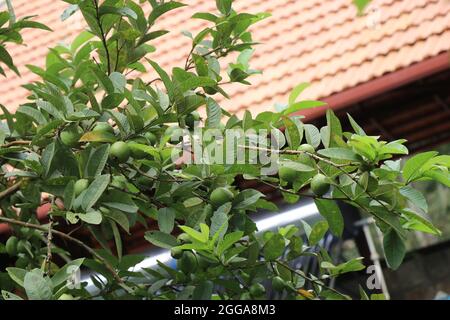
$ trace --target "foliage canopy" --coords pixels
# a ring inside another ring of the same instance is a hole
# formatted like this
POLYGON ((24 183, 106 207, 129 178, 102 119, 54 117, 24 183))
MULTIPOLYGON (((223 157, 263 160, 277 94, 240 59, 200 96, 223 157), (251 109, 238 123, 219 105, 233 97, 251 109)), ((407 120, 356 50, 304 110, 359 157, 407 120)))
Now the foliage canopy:
MULTIPOLYGON (((0 274, 0 287, 4 299, 130 298, 141 299, 256 299, 265 297, 266 289, 259 283, 270 279, 273 288, 291 299, 350 298, 327 286, 329 279, 344 273, 364 269, 360 259, 336 264, 325 250, 320 250, 321 240, 327 231, 338 237, 342 235, 344 223, 337 201, 344 201, 371 215, 384 235, 385 254, 390 267, 397 268, 405 255, 404 238, 410 229, 439 235, 439 231, 423 217, 428 206, 422 194, 410 185, 416 181, 435 180, 449 187, 450 157, 433 151, 414 155, 403 166, 397 156, 409 154, 403 140, 387 142, 369 135, 349 116, 353 132, 344 132, 338 119, 330 109, 326 115, 327 125, 321 128, 302 122, 301 110, 324 105, 318 101, 300 101, 299 96, 308 84, 301 84, 294 88, 284 109, 277 112, 264 112, 254 117, 247 111, 242 119, 220 108, 217 96, 228 98, 225 87, 230 83, 250 84, 249 78, 260 72, 250 68, 255 42, 248 28, 270 15, 234 12, 231 0, 216 0, 217 13, 198 12, 191 18, 206 20, 210 25, 194 35, 185 31, 193 43, 184 65, 166 71, 149 55, 156 50, 151 41, 169 32, 157 29, 157 19, 185 5, 179 2, 149 0, 150 14, 145 14, 140 2, 128 0, 65 0, 70 5, 61 17, 66 20, 79 9, 89 27, 68 46, 58 45, 48 53, 45 68, 28 66, 41 80, 25 85, 30 93, 27 101, 13 115, 3 106, 0 136, 1 185, 0 200, 0 221, 10 225, 12 233, 6 244, 0 244, 0 252, 10 254, 12 265, 0 274), (257 181, 281 192, 286 202, 294 203, 303 198, 312 198, 324 219, 312 226, 304 223, 302 228, 291 225, 260 234, 248 214, 258 210, 278 211, 257 189, 240 189, 236 177, 257 181), (137 224, 146 228, 145 239, 156 246, 170 250, 177 263, 176 269, 160 262, 154 268, 134 269, 146 256, 124 254, 122 240, 137 224), (289 264, 300 256, 311 256, 319 262, 320 274, 307 274, 289 264), (92 271, 93 291, 72 282, 74 273, 82 266, 92 271), (86 256, 75 260, 66 249, 55 245, 57 238, 85 250, 86 256), (66 230, 82 230, 96 239, 98 246, 93 249, 66 230), (44 202, 50 202, 49 221, 45 223, 37 219, 36 210, 44 202), (225 134, 232 130, 249 133, 236 143, 225 134), (195 136, 202 141, 202 157, 193 156, 195 136), (140 75, 151 70, 156 78, 146 83, 140 75), (197 110, 205 110, 206 117, 199 127, 197 110), (149 221, 155 221, 158 230, 148 228, 149 221), (225 64, 223 57, 232 57, 234 62, 225 64), (262 153, 269 161, 264 163, 258 160, 262 153), (245 155, 244 164, 235 160, 245 155), (275 172, 267 167, 276 164, 275 172)), ((28 19, 15 21, 11 9, 0 14, 0 35, 0 62, 17 72, 4 43, 21 41, 19 31, 23 28, 49 28, 28 19)))

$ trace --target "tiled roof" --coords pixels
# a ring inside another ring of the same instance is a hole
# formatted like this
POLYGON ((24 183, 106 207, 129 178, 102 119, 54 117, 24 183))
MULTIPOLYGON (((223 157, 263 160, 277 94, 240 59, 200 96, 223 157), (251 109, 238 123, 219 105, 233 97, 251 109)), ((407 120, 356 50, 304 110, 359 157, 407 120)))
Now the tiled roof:
MULTIPOLYGON (((273 15, 253 27, 254 40, 264 43, 258 46, 251 64, 252 68, 263 70, 264 74, 252 77, 253 86, 232 85, 226 88, 232 99, 220 101, 228 110, 239 113, 248 108, 253 114, 273 108, 273 103, 284 103, 292 87, 301 82, 310 82, 311 86, 301 95, 305 99, 321 99, 407 67, 450 50, 450 0, 373 0, 366 16, 357 17, 355 8, 349 0, 307 0, 235 0, 234 8, 251 12, 267 11, 273 15)), ((45 0, 15 0, 16 14, 20 16, 35 14, 40 16, 36 19, 51 27, 56 32, 50 33, 41 30, 25 31, 24 36, 27 47, 14 47, 11 51, 22 74, 22 79, 10 73, 8 79, 0 78, 0 103, 14 107, 25 100, 26 91, 18 86, 36 78, 24 68, 25 64, 43 65, 47 49, 61 41, 69 41, 82 27, 79 18, 73 17, 63 23, 58 19, 66 4, 61 1, 45 0)), ((154 42, 158 50, 150 57, 166 68, 183 64, 190 48, 190 40, 181 34, 181 30, 197 31, 206 24, 202 21, 189 19, 195 11, 215 11, 215 0, 186 0, 189 6, 173 11, 157 22, 160 29, 168 29, 173 32, 154 42)))

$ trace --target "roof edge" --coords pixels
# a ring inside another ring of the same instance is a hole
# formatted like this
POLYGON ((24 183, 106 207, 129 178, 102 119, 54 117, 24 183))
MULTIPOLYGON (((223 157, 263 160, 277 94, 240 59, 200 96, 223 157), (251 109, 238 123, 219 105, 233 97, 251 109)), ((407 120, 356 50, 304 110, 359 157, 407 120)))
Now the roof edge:
POLYGON ((364 83, 341 92, 332 95, 321 100, 327 103, 328 107, 322 107, 309 110, 311 112, 299 112, 295 115, 305 115, 308 120, 313 120, 323 115, 326 109, 339 110, 378 95, 382 93, 402 86, 415 81, 445 70, 450 68, 450 51, 446 51, 438 55, 414 64, 410 66, 394 72, 389 73, 373 80, 364 83))

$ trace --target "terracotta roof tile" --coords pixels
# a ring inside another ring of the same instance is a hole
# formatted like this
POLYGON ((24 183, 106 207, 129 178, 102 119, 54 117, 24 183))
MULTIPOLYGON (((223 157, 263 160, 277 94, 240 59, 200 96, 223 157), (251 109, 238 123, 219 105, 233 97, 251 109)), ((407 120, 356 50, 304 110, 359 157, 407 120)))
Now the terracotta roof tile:
MULTIPOLYGON (((305 91, 303 99, 321 99, 424 60, 450 50, 450 2, 445 0, 374 0, 366 17, 356 17, 356 10, 349 0, 320 1, 316 0, 303 1, 293 0, 235 0, 235 9, 253 12, 267 11, 273 16, 253 27, 255 41, 264 43, 258 46, 251 64, 255 68, 263 70, 263 75, 253 77, 251 87, 233 85, 226 88, 232 98, 232 102, 220 99, 223 105, 230 110, 240 113, 247 107, 254 113, 270 109, 277 102, 285 102, 290 89, 300 82, 311 82, 312 86, 305 91)), ((60 15, 67 6, 63 1, 41 0, 14 0, 16 13, 19 17, 34 14, 40 15, 37 20, 50 26, 56 32, 50 33, 40 30, 27 30, 24 34, 26 46, 9 46, 22 75, 21 79, 8 71, 8 79, 0 78, 0 102, 12 108, 25 101, 27 91, 20 86, 37 78, 23 66, 27 64, 43 65, 48 48, 62 41, 68 43, 83 28, 80 17, 75 16, 64 22, 60 22, 60 15)), ((197 11, 215 11, 215 1, 211 0, 184 1, 190 5, 174 11, 157 22, 157 28, 172 30, 170 34, 157 40, 154 44, 159 49, 150 57, 166 68, 182 65, 189 50, 190 41, 180 33, 185 29, 196 33, 207 24, 203 21, 189 18, 197 11)), ((153 75, 147 74, 142 77, 149 80, 153 75)))

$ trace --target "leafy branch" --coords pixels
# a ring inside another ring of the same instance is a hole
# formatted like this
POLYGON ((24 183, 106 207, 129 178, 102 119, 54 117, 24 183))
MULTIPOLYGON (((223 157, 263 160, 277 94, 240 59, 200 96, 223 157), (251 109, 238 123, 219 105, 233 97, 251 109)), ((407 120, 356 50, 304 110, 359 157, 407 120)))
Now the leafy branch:
POLYGON ((96 18, 98 25, 99 28, 101 41, 105 50, 106 59, 107 63, 107 74, 110 75, 111 73, 111 63, 110 54, 108 46, 105 32, 102 24, 100 15, 99 8, 98 0, 93 0, 96 12, 96 18))
MULTIPOLYGON (((123 280, 119 276, 112 265, 105 259, 94 250, 90 247, 80 240, 71 236, 70 236, 63 232, 53 229, 51 234, 56 235, 77 245, 83 248, 87 251, 93 256, 102 262, 111 274, 115 280, 119 283, 123 283, 123 280)), ((0 216, 0 221, 6 222, 6 223, 34 229, 46 232, 48 232, 48 228, 44 226, 33 224, 34 223, 25 222, 9 218, 0 216)))

